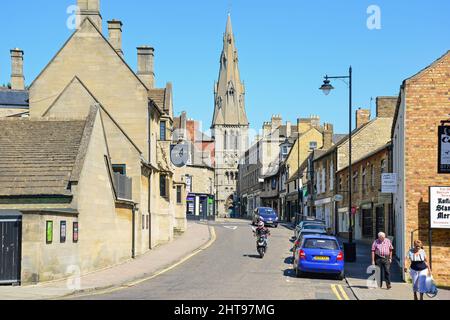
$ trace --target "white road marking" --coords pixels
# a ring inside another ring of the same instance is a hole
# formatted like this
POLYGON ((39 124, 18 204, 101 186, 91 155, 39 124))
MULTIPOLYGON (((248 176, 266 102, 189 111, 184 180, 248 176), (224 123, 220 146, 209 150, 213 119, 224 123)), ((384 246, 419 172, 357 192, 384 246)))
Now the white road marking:
POLYGON ((236 230, 237 228, 237 226, 224 226, 224 228, 231 229, 232 230, 236 230))

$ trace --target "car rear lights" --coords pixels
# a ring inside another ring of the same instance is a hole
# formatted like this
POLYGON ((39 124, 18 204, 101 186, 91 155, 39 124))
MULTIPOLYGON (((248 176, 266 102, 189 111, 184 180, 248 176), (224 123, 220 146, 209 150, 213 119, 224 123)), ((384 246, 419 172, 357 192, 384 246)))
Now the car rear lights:
POLYGON ((300 250, 299 253, 299 258, 302 260, 306 259, 306 255, 304 251, 305 250, 300 250))
POLYGON ((343 253, 344 252, 340 251, 337 256, 337 261, 342 261, 344 257, 343 258, 343 253))

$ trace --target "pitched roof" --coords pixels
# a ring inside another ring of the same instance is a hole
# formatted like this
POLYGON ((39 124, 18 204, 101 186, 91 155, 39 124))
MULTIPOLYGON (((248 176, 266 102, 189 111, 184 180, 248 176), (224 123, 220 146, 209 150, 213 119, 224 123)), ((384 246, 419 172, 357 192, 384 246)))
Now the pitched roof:
POLYGON ((29 106, 28 98, 29 100, 29 94, 27 90, 14 90, 1 87, 0 88, 0 108, 7 108, 14 109, 14 108, 27 109, 29 106))
POLYGON ((162 110, 166 109, 165 108, 165 100, 166 94, 165 96, 166 90, 165 88, 156 88, 154 89, 149 89, 148 92, 149 98, 162 110))
POLYGON ((71 194, 68 188, 74 169, 79 167, 79 161, 84 161, 84 156, 78 153, 86 151, 86 146, 81 146, 90 140, 86 137, 82 137, 90 130, 88 124, 94 120, 89 116, 87 120, 67 121, 30 120, 18 119, 0 121, 0 152, 2 156, 0 160, 0 196, 24 196, 28 195, 53 196, 70 196, 71 194))

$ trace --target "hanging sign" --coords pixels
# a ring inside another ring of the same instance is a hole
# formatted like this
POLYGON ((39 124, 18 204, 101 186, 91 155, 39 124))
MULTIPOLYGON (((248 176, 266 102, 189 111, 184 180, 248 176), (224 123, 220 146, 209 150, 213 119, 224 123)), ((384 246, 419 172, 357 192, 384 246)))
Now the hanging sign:
POLYGON ((382 188, 381 192, 384 193, 396 193, 397 191, 397 174, 395 173, 384 173, 381 175, 382 181, 382 188))
POLYGON ((450 174, 450 126, 439 126, 438 131, 438 173, 443 174, 450 174))
POLYGON ((430 229, 450 229, 450 187, 429 187, 430 205, 430 229))

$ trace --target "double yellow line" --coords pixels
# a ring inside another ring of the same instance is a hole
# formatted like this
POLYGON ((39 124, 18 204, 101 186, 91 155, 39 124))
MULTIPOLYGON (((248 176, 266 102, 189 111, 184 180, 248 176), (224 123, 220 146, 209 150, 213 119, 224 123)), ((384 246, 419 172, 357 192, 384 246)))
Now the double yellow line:
POLYGON ((332 290, 335 295, 338 299, 339 300, 350 300, 348 296, 345 292, 342 286, 343 285, 340 285, 332 284, 331 287, 332 290))

